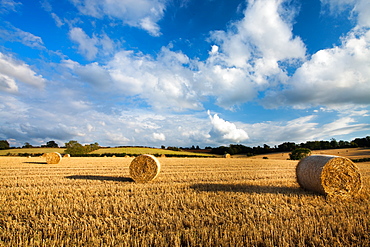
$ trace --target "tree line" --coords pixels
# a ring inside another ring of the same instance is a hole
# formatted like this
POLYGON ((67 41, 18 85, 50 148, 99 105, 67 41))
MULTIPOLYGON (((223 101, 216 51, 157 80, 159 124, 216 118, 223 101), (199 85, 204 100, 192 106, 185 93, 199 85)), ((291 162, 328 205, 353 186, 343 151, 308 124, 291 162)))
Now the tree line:
MULTIPOLYGON (((249 147, 241 144, 231 144, 228 146, 211 147, 207 147, 204 149, 210 149, 212 154, 220 154, 222 155, 227 153, 232 155, 235 154, 246 154, 249 156, 268 153, 277 152, 290 152, 298 148, 304 148, 312 150, 334 149, 347 148, 366 147, 370 147, 370 136, 367 136, 363 138, 357 138, 351 141, 344 141, 342 140, 338 141, 333 138, 329 141, 308 141, 304 143, 297 144, 293 142, 285 142, 276 146, 272 147, 266 144, 262 146, 253 147, 249 147)), ((67 143, 65 143, 66 153, 73 154, 86 154, 100 148, 99 144, 96 142, 92 144, 83 145, 75 141, 72 140, 67 143)), ((11 148, 7 140, 0 140, 0 150, 9 149, 11 148)), ((40 147, 59 148, 58 144, 54 141, 50 141, 40 147)), ((22 148, 32 148, 33 146, 26 142, 22 148)), ((183 148, 170 147, 166 148, 179 151, 183 148)), ((193 147, 192 145, 192 149, 200 149, 199 146, 193 147)), ((160 148, 165 149, 165 145, 160 148)))
POLYGON ((290 152, 298 148, 303 148, 311 150, 337 149, 344 148, 370 147, 370 136, 367 136, 363 138, 356 138, 350 142, 341 140, 339 141, 333 138, 329 141, 308 141, 304 143, 297 144, 293 142, 285 142, 276 146, 272 147, 266 144, 262 146, 252 147, 245 146, 241 144, 231 144, 228 146, 222 146, 216 147, 211 149, 211 153, 216 154, 220 154, 222 155, 227 153, 232 155, 235 154, 245 154, 249 156, 277 152, 290 152))

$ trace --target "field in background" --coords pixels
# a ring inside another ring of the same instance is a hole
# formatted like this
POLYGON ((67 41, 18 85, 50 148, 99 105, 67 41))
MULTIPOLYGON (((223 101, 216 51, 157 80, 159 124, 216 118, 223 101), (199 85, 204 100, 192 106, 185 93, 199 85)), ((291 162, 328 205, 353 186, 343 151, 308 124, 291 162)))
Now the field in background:
POLYGON ((27 154, 35 154, 55 152, 64 153, 65 148, 14 148, 16 149, 12 149, 0 150, 0 156, 4 156, 10 154, 10 155, 27 154))
POLYGON ((90 153, 94 154, 115 153, 137 154, 156 154, 163 155, 161 154, 168 155, 189 155, 195 156, 193 155, 200 156, 204 156, 206 157, 211 155, 209 154, 197 153, 182 151, 174 151, 170 150, 153 148, 135 147, 124 147, 120 148, 101 148, 90 153))
MULTIPOLYGON (((101 148, 90 153, 93 154, 122 154, 122 153, 131 155, 146 154, 173 155, 196 156, 204 157, 213 156, 217 156, 212 154, 197 153, 182 151, 174 151, 170 150, 153 148, 135 147, 125 147, 121 148, 101 148)), ((58 152, 62 154, 65 152, 65 148, 22 148, 20 149, 14 149, 0 150, 0 156, 4 156, 9 154, 12 155, 27 154, 27 155, 48 153, 51 152, 58 152)))
POLYGON ((367 246, 370 242, 370 162, 358 163, 364 184, 362 192, 354 198, 330 198, 306 191, 298 187, 295 178, 295 169, 297 161, 262 159, 238 158, 159 158, 162 170, 157 179, 147 184, 136 184, 130 179, 128 168, 132 158, 109 157, 87 158, 63 158, 58 165, 49 165, 40 157, 0 157, 0 246, 259 246, 367 246))
MULTIPOLYGON (((347 149, 339 149, 317 150, 312 150, 312 155, 318 154, 331 155, 346 157, 350 159, 370 158, 370 148, 349 148, 347 149)), ((266 156, 268 159, 281 160, 285 160, 289 159, 289 153, 291 152, 285 152, 283 153, 272 153, 253 156, 249 157, 249 159, 262 159, 266 156)), ((244 157, 241 155, 235 155, 236 159, 238 157, 244 157)))

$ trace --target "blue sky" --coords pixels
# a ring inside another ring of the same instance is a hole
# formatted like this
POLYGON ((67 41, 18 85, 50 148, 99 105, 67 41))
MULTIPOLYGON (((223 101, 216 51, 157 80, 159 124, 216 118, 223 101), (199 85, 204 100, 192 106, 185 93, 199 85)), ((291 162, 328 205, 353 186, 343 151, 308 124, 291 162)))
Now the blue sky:
POLYGON ((238 143, 249 146, 274 145, 289 141, 298 143, 314 140, 349 140, 370 135, 370 2, 366 0, 127 0, 120 1, 96 0, 38 0, 32 1, 0 0, 0 140, 7 140, 13 146, 21 146, 26 142, 36 146, 53 140, 62 145, 72 139, 84 144, 96 142, 103 146, 136 145, 159 147, 163 145, 182 147, 197 145, 201 147, 226 145, 238 143))

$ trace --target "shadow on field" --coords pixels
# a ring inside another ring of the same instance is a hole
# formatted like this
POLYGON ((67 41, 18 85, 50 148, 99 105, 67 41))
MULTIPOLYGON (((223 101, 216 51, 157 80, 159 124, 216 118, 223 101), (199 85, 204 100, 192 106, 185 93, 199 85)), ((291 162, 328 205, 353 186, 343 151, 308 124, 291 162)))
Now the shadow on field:
POLYGON ((239 184, 224 184, 202 183, 197 183, 199 184, 194 184, 189 187, 193 189, 200 191, 215 192, 219 191, 226 192, 242 192, 249 193, 266 194, 270 193, 275 194, 285 194, 290 195, 295 194, 299 195, 308 193, 300 188, 295 188, 283 186, 261 186, 257 185, 239 184))
POLYGON ((71 179, 75 179, 92 180, 108 181, 125 182, 133 182, 135 181, 131 178, 127 177, 121 177, 105 176, 87 175, 72 175, 70 176, 66 176, 66 178, 71 179))
POLYGON ((33 164, 47 164, 47 162, 24 162, 22 163, 33 164))

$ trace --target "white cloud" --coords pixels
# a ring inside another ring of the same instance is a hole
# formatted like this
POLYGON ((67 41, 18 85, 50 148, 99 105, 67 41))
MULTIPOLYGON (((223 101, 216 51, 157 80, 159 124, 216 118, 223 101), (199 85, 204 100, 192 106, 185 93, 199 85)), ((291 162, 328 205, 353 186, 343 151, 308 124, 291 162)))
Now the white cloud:
POLYGON ((314 54, 309 61, 305 62, 295 73, 287 85, 287 89, 281 92, 268 92, 264 102, 265 106, 270 107, 274 107, 286 104, 298 107, 305 108, 318 105, 324 105, 333 107, 350 104, 370 104, 370 98, 369 96, 370 90, 370 30, 357 30, 351 32, 344 38, 341 46, 329 49, 321 50, 314 54))
MULTIPOLYGON (((322 125, 323 121, 327 122, 326 114, 322 115, 319 113, 315 113, 315 115, 309 115, 286 121, 269 121, 252 124, 241 124, 243 129, 248 129, 248 134, 250 138, 248 141, 249 145, 256 146, 265 143, 269 145, 276 145, 285 142, 292 142, 299 143, 316 140, 328 140, 332 138, 337 138, 344 135, 348 135, 353 133, 370 130, 370 124, 363 123, 359 123, 358 119, 364 117, 357 114, 353 115, 351 111, 346 112, 337 112, 337 116, 334 116, 332 120, 322 125)), ((364 110, 358 112, 366 112, 368 111, 364 110)))
POLYGON ((2 74, 0 74, 0 91, 2 91, 10 93, 14 93, 18 92, 18 86, 16 84, 15 80, 6 75, 2 74))
POLYGON ((31 33, 27 32, 15 27, 14 26, 10 24, 5 22, 3 27, 0 27, 0 37, 8 41, 17 42, 22 43, 22 44, 32 48, 43 49, 45 49, 44 44, 41 37, 39 37, 31 33))
POLYGON ((98 36, 94 34, 90 37, 86 34, 84 30, 80 28, 75 27, 70 30, 69 35, 70 39, 78 44, 79 53, 85 57, 89 60, 94 60, 98 54, 105 55, 110 55, 114 50, 116 45, 104 32, 102 35, 98 36))
POLYGON ((58 17, 59 16, 54 13, 51 13, 51 15, 55 22, 58 28, 59 27, 60 27, 64 25, 65 23, 58 17))
POLYGON ((325 4, 329 5, 331 12, 331 13, 336 14, 349 9, 351 10, 357 20, 358 27, 370 27, 370 2, 367 0, 321 0, 321 1, 325 6, 325 4))
POLYGON ((165 141, 166 139, 165 135, 162 133, 153 133, 153 139, 156 140, 161 141, 165 141))
POLYGON ((299 37, 293 37, 291 18, 287 18, 287 13, 294 14, 294 9, 283 9, 283 1, 277 0, 268 0, 264 1, 249 1, 242 20, 234 23, 228 31, 216 31, 212 33, 210 40, 216 43, 209 53, 209 57, 205 63, 200 65, 199 73, 195 75, 196 80, 205 84, 203 89, 205 94, 217 97, 217 104, 225 108, 231 108, 235 105, 249 101, 253 99, 257 96, 258 92, 287 80, 288 76, 280 64, 285 63, 290 63, 305 59, 305 46, 299 37))
POLYGON ((31 69, 28 65, 21 61, 15 60, 15 59, 0 52, 0 77, 1 83, 0 90, 11 92, 15 92, 19 89, 17 89, 16 81, 20 82, 25 83, 38 88, 42 88, 45 83, 45 79, 41 75, 37 75, 36 72, 31 69))
POLYGON ((98 52, 97 43, 98 45, 98 40, 94 35, 91 39, 81 28, 75 28, 70 29, 69 35, 71 39, 79 45, 78 47, 79 53, 83 55, 89 60, 93 60, 96 56, 98 52))
POLYGON ((22 43, 30 47, 35 48, 43 48, 43 42, 41 38, 32 34, 28 32, 23 31, 19 29, 16 29, 16 35, 20 37, 22 43))
POLYGON ((92 16, 96 18, 102 18, 105 16, 123 21, 124 24, 131 26, 140 28, 145 30, 153 36, 160 36, 160 29, 157 23, 163 17, 165 8, 166 0, 128 0, 124 1, 116 0, 71 0, 73 3, 82 14, 92 16))
POLYGON ((12 11, 15 12, 18 7, 19 6, 23 4, 21 2, 17 2, 12 0, 1 0, 0 3, 0 14, 3 13, 7 13, 12 11))
POLYGON ((239 143, 245 141, 249 138, 248 134, 242 129, 236 127, 235 123, 231 123, 222 119, 216 114, 212 116, 211 115, 209 111, 208 110, 208 114, 211 121, 212 127, 211 131, 209 133, 211 137, 219 142, 230 143, 230 142, 235 143, 239 143))

